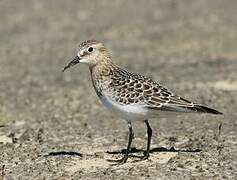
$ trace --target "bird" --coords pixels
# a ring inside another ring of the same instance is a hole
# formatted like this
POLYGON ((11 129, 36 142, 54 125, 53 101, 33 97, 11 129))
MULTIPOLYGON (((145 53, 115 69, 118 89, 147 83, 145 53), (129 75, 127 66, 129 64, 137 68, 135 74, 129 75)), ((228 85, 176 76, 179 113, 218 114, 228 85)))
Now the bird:
POLYGON ((110 53, 103 43, 96 40, 86 40, 79 45, 77 55, 62 69, 63 73, 67 69, 79 64, 86 64, 89 68, 93 86, 96 93, 103 105, 109 109, 119 117, 126 120, 129 134, 127 146, 124 156, 120 159, 114 160, 120 164, 126 163, 129 157, 129 153, 131 153, 131 145, 134 135, 132 124, 137 121, 141 121, 144 122, 147 128, 147 141, 146 150, 140 160, 145 160, 149 158, 152 133, 152 129, 149 123, 148 119, 156 118, 163 114, 196 113, 207 113, 219 115, 224 113, 198 103, 195 103, 175 94, 151 78, 140 74, 131 72, 115 64, 112 60, 110 53))

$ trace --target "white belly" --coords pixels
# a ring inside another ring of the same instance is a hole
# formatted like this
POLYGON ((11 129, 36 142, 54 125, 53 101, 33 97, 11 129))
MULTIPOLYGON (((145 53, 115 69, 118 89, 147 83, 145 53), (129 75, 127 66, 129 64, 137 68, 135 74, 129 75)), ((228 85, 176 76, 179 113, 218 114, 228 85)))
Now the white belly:
POLYGON ((136 105, 122 105, 115 102, 105 96, 100 97, 100 98, 103 104, 104 105, 113 112, 115 113, 122 118, 129 121, 139 120, 143 120, 143 121, 147 119, 148 117, 148 110, 142 106, 136 105))

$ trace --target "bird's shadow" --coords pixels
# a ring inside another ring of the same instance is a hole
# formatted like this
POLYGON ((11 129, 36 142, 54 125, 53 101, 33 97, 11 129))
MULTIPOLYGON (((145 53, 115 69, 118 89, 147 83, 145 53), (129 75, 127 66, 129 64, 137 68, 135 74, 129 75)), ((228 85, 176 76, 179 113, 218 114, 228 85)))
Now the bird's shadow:
POLYGON ((59 151, 57 152, 51 152, 46 155, 45 156, 45 157, 54 156, 77 156, 81 157, 84 155, 78 152, 70 151, 59 151))
MULTIPOLYGON (((156 148, 151 148, 150 151, 150 153, 161 152, 189 152, 191 153, 200 152, 203 150, 199 149, 195 149, 193 150, 187 149, 175 149, 174 147, 168 148, 170 149, 163 147, 154 147, 156 148)), ((123 149, 119 151, 107 151, 108 154, 124 154, 126 153, 126 149, 123 149)), ((136 147, 133 147, 130 152, 133 153, 145 152, 143 151, 145 150, 134 148, 136 147)))
MULTIPOLYGON (((183 149, 175 149, 174 147, 168 148, 170 149, 163 147, 155 147, 150 150, 150 153, 161 152, 188 152, 192 153, 199 152, 203 151, 200 149, 196 149, 192 150, 187 149, 181 150, 183 149)), ((58 151, 56 152, 50 152, 44 157, 57 156, 75 156, 82 157, 83 155, 82 153, 71 151, 58 151)), ((119 154, 124 154, 126 153, 126 149, 122 149, 122 150, 111 151, 107 151, 106 153, 114 155, 119 154)), ((135 153, 144 152, 144 150, 133 147, 131 150, 131 153, 135 153)))

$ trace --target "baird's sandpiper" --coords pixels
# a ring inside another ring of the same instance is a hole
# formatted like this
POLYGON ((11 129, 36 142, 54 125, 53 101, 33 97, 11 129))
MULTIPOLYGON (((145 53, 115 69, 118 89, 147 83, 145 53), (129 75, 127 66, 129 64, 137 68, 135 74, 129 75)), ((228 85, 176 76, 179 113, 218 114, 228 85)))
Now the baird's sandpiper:
POLYGON ((99 98, 105 106, 127 121, 129 132, 129 138, 125 155, 117 162, 124 163, 127 161, 129 154, 132 140, 134 137, 132 126, 132 122, 137 120, 145 122, 147 129, 147 133, 148 137, 146 150, 142 159, 146 159, 149 157, 151 137, 152 135, 152 130, 149 124, 148 119, 157 117, 161 114, 188 113, 200 113, 223 114, 218 111, 197 103, 194 103, 181 97, 176 95, 150 78, 146 77, 142 75, 130 72, 114 64, 108 51, 102 43, 94 40, 89 40, 80 44, 77 56, 66 66, 64 67, 63 71, 79 63, 87 64, 89 67, 93 86, 99 98))

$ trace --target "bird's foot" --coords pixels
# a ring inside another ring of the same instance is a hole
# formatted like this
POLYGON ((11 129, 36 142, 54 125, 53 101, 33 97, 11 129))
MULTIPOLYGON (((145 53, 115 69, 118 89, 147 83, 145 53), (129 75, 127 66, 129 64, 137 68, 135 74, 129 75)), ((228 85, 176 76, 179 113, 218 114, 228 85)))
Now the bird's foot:
POLYGON ((149 157, 150 156, 148 152, 145 152, 144 156, 141 157, 141 160, 147 160, 149 157))
POLYGON ((109 159, 106 161, 117 163, 113 165, 121 165, 127 162, 128 156, 129 155, 124 155, 123 158, 114 160, 109 159))
POLYGON ((138 156, 139 160, 134 161, 136 162, 143 161, 143 160, 147 160, 149 157, 150 156, 148 152, 145 152, 143 156, 138 156))

